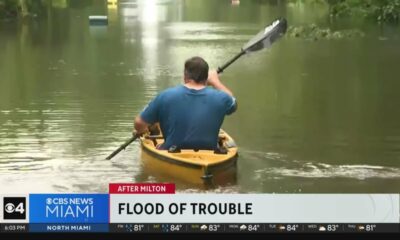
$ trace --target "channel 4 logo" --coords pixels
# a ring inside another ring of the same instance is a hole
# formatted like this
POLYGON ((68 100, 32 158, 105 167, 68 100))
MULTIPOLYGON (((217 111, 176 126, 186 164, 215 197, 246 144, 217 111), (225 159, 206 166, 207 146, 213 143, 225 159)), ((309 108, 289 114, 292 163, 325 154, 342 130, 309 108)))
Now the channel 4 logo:
POLYGON ((3 218, 6 220, 17 220, 26 219, 26 198, 24 197, 4 197, 3 200, 3 218))

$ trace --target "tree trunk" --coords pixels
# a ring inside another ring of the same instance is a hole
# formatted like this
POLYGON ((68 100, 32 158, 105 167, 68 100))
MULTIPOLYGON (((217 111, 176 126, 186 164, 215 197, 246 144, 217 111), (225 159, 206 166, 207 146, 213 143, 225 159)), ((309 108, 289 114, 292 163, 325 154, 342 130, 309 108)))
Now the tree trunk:
POLYGON ((29 15, 29 11, 27 5, 26 0, 19 0, 18 3, 19 13, 22 18, 24 18, 29 15))

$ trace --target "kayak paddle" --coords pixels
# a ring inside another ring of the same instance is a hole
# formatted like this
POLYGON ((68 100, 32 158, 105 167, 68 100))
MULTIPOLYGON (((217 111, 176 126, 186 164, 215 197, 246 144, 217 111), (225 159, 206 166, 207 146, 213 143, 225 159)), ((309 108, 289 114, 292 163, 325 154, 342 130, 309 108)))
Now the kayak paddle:
POLYGON ((140 136, 137 134, 135 134, 123 144, 117 149, 106 158, 106 160, 109 160, 119 153, 119 152, 123 150, 134 141, 140 136))
POLYGON ((239 53, 223 65, 217 69, 217 73, 222 73, 225 69, 239 58, 249 52, 254 52, 265 48, 269 48, 274 42, 286 33, 287 27, 287 23, 286 19, 282 18, 276 20, 262 30, 245 44, 239 53))

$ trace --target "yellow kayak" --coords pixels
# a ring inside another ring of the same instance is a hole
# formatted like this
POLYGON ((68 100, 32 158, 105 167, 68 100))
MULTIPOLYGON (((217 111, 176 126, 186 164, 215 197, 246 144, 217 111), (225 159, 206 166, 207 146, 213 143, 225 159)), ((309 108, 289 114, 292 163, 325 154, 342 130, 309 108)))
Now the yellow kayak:
POLYGON ((167 150, 159 150, 156 147, 164 142, 162 134, 156 135, 145 134, 141 137, 142 157, 144 170, 152 175, 160 176, 165 179, 198 185, 219 184, 230 183, 236 179, 236 165, 238 154, 238 149, 234 141, 226 132, 221 129, 219 135, 219 151, 205 150, 198 150, 184 149, 175 151, 167 150))

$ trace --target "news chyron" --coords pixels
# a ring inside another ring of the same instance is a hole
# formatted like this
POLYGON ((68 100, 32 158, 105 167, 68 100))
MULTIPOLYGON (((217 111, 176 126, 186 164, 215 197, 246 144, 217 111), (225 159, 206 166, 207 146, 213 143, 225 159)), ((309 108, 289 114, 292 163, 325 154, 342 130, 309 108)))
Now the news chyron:
POLYGON ((2 207, 0 219, 0 233, 38 232, 51 233, 69 232, 76 233, 88 232, 105 233, 197 233, 272 233, 358 233, 362 234, 375 233, 399 233, 400 206, 400 194, 216 194, 212 193, 202 194, 183 194, 175 191, 175 185, 166 183, 139 183, 131 184, 117 183, 109 184, 109 193, 87 194, 62 194, 58 193, 50 194, 26 194, 0 195, 0 203, 2 207))

